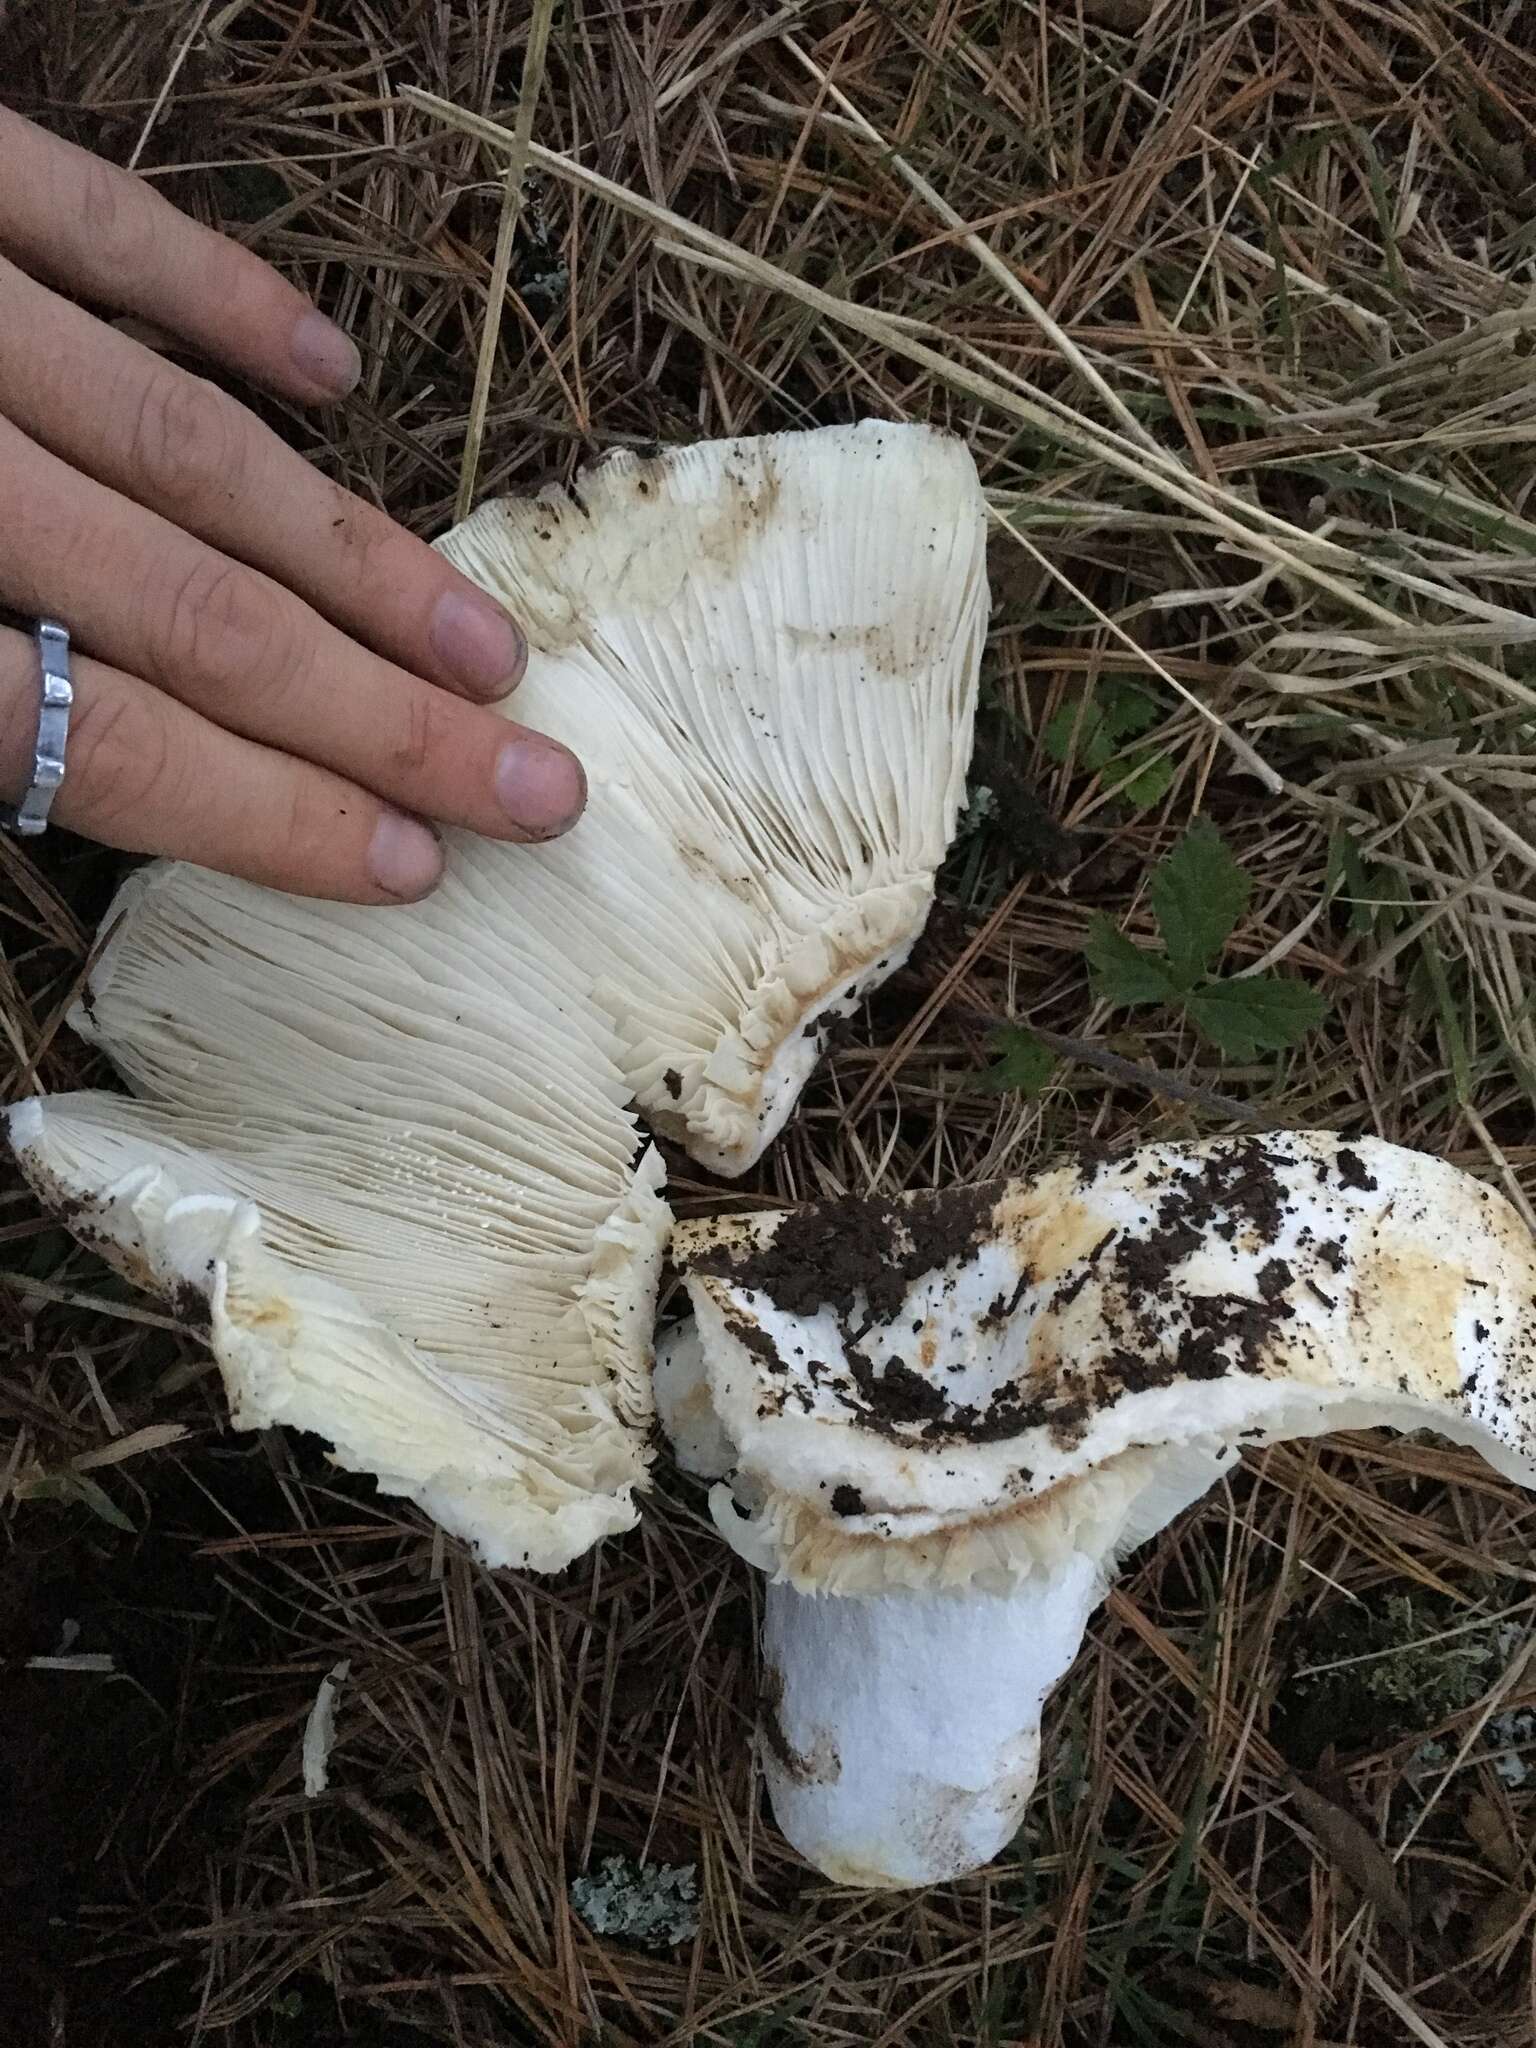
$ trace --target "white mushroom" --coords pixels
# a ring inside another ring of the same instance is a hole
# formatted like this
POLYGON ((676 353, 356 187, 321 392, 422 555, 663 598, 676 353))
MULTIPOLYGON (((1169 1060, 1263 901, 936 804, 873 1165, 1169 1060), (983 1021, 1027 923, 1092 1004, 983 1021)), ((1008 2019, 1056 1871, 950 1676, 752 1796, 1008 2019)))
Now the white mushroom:
POLYGON ((440 545, 527 626, 534 657, 516 701, 518 717, 570 743, 586 760, 593 800, 578 832, 541 851, 530 888, 601 971, 596 990, 619 1029, 624 1070, 647 1121, 718 1173, 748 1168, 785 1123, 820 1051, 825 1028, 904 961, 924 924, 964 790, 987 605, 984 504, 973 462, 962 442, 924 427, 870 423, 696 446, 647 460, 620 453, 584 476, 575 492, 484 505, 440 545))
POLYGON ((657 1154, 639 1150, 609 1026, 586 991, 590 977, 546 928, 506 916, 501 850, 465 843, 437 895, 408 912, 363 910, 294 899, 178 864, 142 870, 119 895, 117 932, 97 964, 76 1028, 107 1048, 137 1099, 103 1093, 33 1099, 10 1111, 7 1134, 25 1174, 70 1227, 137 1282, 208 1319, 237 1427, 292 1424, 324 1436, 345 1468, 376 1474, 381 1491, 409 1496, 492 1563, 556 1569, 637 1517, 631 1493, 646 1473, 650 1347, 658 1263, 668 1224, 657 1154))
POLYGON ((1536 1487, 1536 1247, 1505 1200, 1439 1161, 1376 1142, 1284 1135, 1141 1150, 1117 1162, 1066 1167, 1035 1180, 685 1225, 674 1236, 695 1316, 664 1348, 656 1379, 661 1416, 691 1469, 732 1472, 710 1500, 731 1545, 767 1573, 765 1768, 777 1818, 790 1840, 827 1875, 843 1882, 900 1887, 955 1877, 990 1861, 1015 1833, 1037 1774, 1041 1701, 1068 1667, 1120 1555, 1165 1525, 1236 1460, 1238 1446, 1361 1426, 1431 1427, 1536 1487))
POLYGON ((427 903, 378 913, 291 899, 176 865, 132 878, 108 916, 115 931, 74 1022, 106 1051, 134 1093, 34 1100, 10 1112, 9 1136, 25 1173, 72 1226, 143 1284, 205 1302, 237 1424, 291 1423, 324 1435, 341 1463, 418 1502, 489 1561, 554 1569, 636 1518, 631 1492, 647 1471, 653 1297, 666 1216, 656 1154, 642 1156, 629 1100, 713 1166, 742 1170, 789 1114, 820 1047, 821 1025, 894 967, 921 929, 964 785, 986 601, 981 490, 964 445, 924 428, 872 424, 606 461, 573 491, 485 506, 441 545, 529 624, 532 654, 516 715, 570 741, 589 765, 591 806, 567 840, 532 848, 451 835, 447 881, 427 903))

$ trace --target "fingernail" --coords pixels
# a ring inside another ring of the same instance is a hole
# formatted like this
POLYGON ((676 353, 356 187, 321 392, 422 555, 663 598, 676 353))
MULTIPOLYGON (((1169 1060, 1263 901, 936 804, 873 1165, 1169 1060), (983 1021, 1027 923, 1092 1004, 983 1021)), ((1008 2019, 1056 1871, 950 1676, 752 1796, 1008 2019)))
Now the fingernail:
POLYGON ((431 614, 430 640, 440 660, 459 682, 478 696, 492 698, 506 696, 521 678, 526 658, 526 643, 513 621, 491 598, 453 589, 439 598, 431 614))
POLYGON ((496 792, 501 805, 515 823, 539 837, 555 836, 573 824, 586 803, 586 774, 575 757, 556 744, 540 739, 522 739, 509 742, 502 750, 495 771, 496 792))
POLYGON ((439 879, 443 865, 443 849, 429 827, 400 813, 384 812, 376 827, 369 850, 370 871, 378 886, 401 901, 415 901, 427 894, 439 879))
POLYGON ((317 383, 336 397, 344 397, 354 389, 361 375, 362 365, 358 348, 344 332, 320 312, 312 310, 301 317, 294 331, 290 345, 291 359, 301 374, 317 383))

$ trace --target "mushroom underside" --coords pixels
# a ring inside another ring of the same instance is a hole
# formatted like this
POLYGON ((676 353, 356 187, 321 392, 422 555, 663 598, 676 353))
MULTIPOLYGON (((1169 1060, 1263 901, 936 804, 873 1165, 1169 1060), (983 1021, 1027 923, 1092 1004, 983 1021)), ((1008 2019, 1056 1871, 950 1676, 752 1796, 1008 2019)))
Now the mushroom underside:
POLYGON ((237 1429, 290 1426, 322 1437, 339 1466, 372 1475, 381 1494, 410 1498, 487 1563, 556 1571, 637 1519, 634 1492, 647 1478, 648 1359, 656 1286, 668 1224, 658 1155, 648 1152, 602 1214, 573 1228, 564 1256, 456 1241, 407 1209, 391 1217, 344 1199, 315 1200, 297 1225, 278 1162, 233 1145, 218 1155, 175 1136, 119 1097, 55 1097, 21 1106, 10 1118, 11 1147, 35 1188, 78 1235, 132 1282, 207 1328, 237 1429), (436 1277, 422 1271, 435 1254, 443 1263, 436 1277))
POLYGON ((869 420, 849 427, 700 445, 650 460, 619 452, 582 477, 578 489, 484 505, 439 545, 527 626, 532 652, 516 715, 576 748, 586 764, 592 800, 578 831, 538 852, 518 886, 550 902, 571 942, 602 964, 595 987, 615 1022, 625 1074, 645 1119, 713 1171, 733 1176, 753 1164, 787 1120, 833 1023, 901 965, 922 930, 964 793, 987 608, 984 498, 965 444, 930 429, 869 420))

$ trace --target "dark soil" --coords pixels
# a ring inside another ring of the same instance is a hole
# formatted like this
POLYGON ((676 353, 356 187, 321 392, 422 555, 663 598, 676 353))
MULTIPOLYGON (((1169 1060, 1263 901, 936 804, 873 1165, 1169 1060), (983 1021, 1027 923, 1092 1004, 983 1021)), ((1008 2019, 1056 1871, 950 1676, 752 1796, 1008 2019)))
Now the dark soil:
POLYGON ((217 1635, 216 1590, 185 1544, 151 1532, 132 1543, 85 1523, 78 1509, 29 1509, 23 1539, 0 1578, 0 1807, 0 1971, 8 2044, 54 2043, 93 2048, 134 2048, 172 2039, 194 1996, 189 1964, 147 1974, 143 1950, 118 1938, 133 1919, 145 1925, 208 1841, 215 1814, 197 1808, 181 1822, 168 1852, 155 1855, 165 1828, 188 1795, 182 1753, 188 1682, 217 1635), (25 1659, 53 1654, 66 1645, 71 1653, 112 1655, 116 1674, 28 1669, 25 1659))

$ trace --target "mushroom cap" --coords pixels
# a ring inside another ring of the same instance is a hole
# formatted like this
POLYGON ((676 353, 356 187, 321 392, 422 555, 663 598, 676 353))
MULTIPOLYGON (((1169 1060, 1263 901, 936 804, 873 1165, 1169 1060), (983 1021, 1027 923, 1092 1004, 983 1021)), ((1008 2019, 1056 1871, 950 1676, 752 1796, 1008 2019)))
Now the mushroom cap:
POLYGON ((589 808, 577 832, 520 859, 517 880, 596 967, 595 991, 619 1033, 622 1069, 648 1122, 718 1173, 742 1173, 784 1125, 819 1054, 826 1028, 903 961, 923 926, 964 793, 987 604, 984 498, 966 446, 928 427, 869 422, 802 433, 700 444, 647 459, 620 452, 582 476, 574 490, 485 504, 438 545, 527 627, 531 653, 516 716, 572 744, 588 767, 589 808))
POLYGON ((289 1423, 326 1437, 343 1467, 375 1474, 382 1491, 411 1497, 489 1562, 556 1569, 637 1517, 631 1494, 646 1472, 651 1330, 666 1212, 658 1156, 639 1149, 609 1022, 589 997, 589 976, 546 928, 499 914, 505 851, 465 842, 439 892, 408 912, 363 910, 287 897, 180 864, 141 869, 118 896, 115 928, 73 1022, 106 1049, 138 1099, 102 1092, 36 1099, 10 1111, 7 1134, 22 1169, 51 1208, 133 1280, 208 1318, 237 1427, 289 1423))
POLYGON ((716 1490, 716 1520, 741 1554, 805 1591, 868 1592, 899 1586, 1012 1586, 1071 1550, 1111 1557, 1161 1526, 1235 1458, 1240 1445, 1360 1426, 1431 1427, 1478 1448, 1503 1473, 1536 1485, 1536 1254, 1529 1231, 1502 1196, 1438 1160, 1371 1140, 1281 1133, 1192 1145, 1153 1145, 1121 1159, 1064 1166, 1037 1179, 680 1225, 673 1241, 697 1321, 691 1393, 705 1375, 715 1431, 735 1455, 733 1487, 716 1490))

